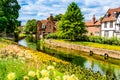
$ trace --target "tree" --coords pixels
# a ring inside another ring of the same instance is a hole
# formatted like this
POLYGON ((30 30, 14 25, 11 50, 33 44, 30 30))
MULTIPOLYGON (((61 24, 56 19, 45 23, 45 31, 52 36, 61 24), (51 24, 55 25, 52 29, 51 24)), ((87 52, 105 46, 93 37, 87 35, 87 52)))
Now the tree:
POLYGON ((20 25, 20 21, 17 20, 17 19, 19 16, 19 12, 20 6, 17 1, 18 0, 0 0, 0 29, 1 27, 0 31, 4 30, 6 28, 7 33, 11 33, 14 32, 15 28, 15 27, 20 25))
POLYGON ((24 28, 24 32, 28 33, 33 32, 31 33, 36 33, 36 30, 37 20, 33 19, 32 20, 28 20, 24 28))
POLYGON ((54 17, 54 21, 58 21, 62 18, 63 14, 59 14, 54 17))
POLYGON ((86 30, 85 26, 84 19, 82 12, 81 14, 81 11, 75 2, 72 2, 68 7, 66 12, 65 13, 62 17, 58 24, 58 31, 62 32, 62 33, 66 35, 64 36, 69 36, 71 40, 75 40, 80 36, 81 36, 88 31, 86 30))

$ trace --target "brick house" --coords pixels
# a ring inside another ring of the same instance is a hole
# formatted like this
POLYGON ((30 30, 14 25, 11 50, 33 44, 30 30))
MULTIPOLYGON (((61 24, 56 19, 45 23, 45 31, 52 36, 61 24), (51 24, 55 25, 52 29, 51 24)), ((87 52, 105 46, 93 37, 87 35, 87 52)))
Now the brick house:
POLYGON ((50 17, 45 20, 43 20, 37 21, 37 37, 38 39, 43 37, 44 35, 48 35, 47 34, 56 32, 56 25, 57 27, 55 20, 54 22, 53 17, 51 13, 50 17))
POLYGON ((88 22, 85 22, 86 28, 87 26, 87 31, 88 31, 87 35, 100 36, 101 32, 101 24, 100 20, 96 20, 95 15, 93 15, 92 20, 88 22))
POLYGON ((101 26, 101 36, 104 37, 108 38, 113 37, 115 37, 120 38, 120 7, 112 9, 110 9, 106 12, 103 18, 101 26))

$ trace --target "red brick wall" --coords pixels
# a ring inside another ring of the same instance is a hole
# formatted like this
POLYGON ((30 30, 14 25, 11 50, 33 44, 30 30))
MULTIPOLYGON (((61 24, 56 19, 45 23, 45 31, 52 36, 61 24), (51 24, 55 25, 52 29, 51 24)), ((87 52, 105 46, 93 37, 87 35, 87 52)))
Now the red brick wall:
POLYGON ((95 26, 90 26, 92 27, 87 27, 88 33, 89 36, 92 32, 95 37, 95 32, 99 32, 99 37, 100 35, 100 29, 101 29, 99 25, 99 27, 95 26))
POLYGON ((51 33, 55 32, 54 27, 55 29, 55 23, 52 21, 48 21, 46 25, 45 32, 46 33, 51 33))

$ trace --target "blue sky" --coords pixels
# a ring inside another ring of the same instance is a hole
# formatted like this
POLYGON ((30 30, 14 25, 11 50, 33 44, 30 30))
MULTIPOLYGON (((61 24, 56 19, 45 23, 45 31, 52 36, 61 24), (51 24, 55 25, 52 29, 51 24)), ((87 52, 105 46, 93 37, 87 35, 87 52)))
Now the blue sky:
POLYGON ((66 10, 68 5, 72 2, 73 2, 73 1, 77 3, 77 4, 80 8, 84 16, 86 22, 87 21, 91 20, 92 17, 95 13, 96 18, 98 19, 103 16, 104 16, 104 15, 109 8, 115 8, 120 7, 120 0, 18 0, 19 4, 20 4, 21 8, 19 12, 19 16, 18 20, 22 21, 22 25, 24 25, 25 24, 27 20, 31 19, 35 19, 40 20, 45 19, 52 13, 54 15, 61 13, 64 14, 66 10))

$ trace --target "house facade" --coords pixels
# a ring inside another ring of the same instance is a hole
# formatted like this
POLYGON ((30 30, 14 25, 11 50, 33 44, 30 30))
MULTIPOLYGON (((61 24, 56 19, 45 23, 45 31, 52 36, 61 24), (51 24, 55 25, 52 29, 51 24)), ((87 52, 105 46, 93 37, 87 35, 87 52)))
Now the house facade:
POLYGON ((43 37, 45 35, 56 32, 56 23, 53 19, 53 17, 51 13, 50 17, 45 20, 43 20, 37 21, 37 37, 38 39, 43 37))
POLYGON ((113 37, 120 38, 120 6, 119 8, 109 9, 104 16, 102 20, 101 27, 101 36, 104 37, 108 38, 113 37))
POLYGON ((88 22, 85 22, 86 27, 88 32, 87 35, 98 36, 100 36, 101 32, 101 25, 100 20, 96 20, 95 15, 93 15, 92 20, 88 22))

